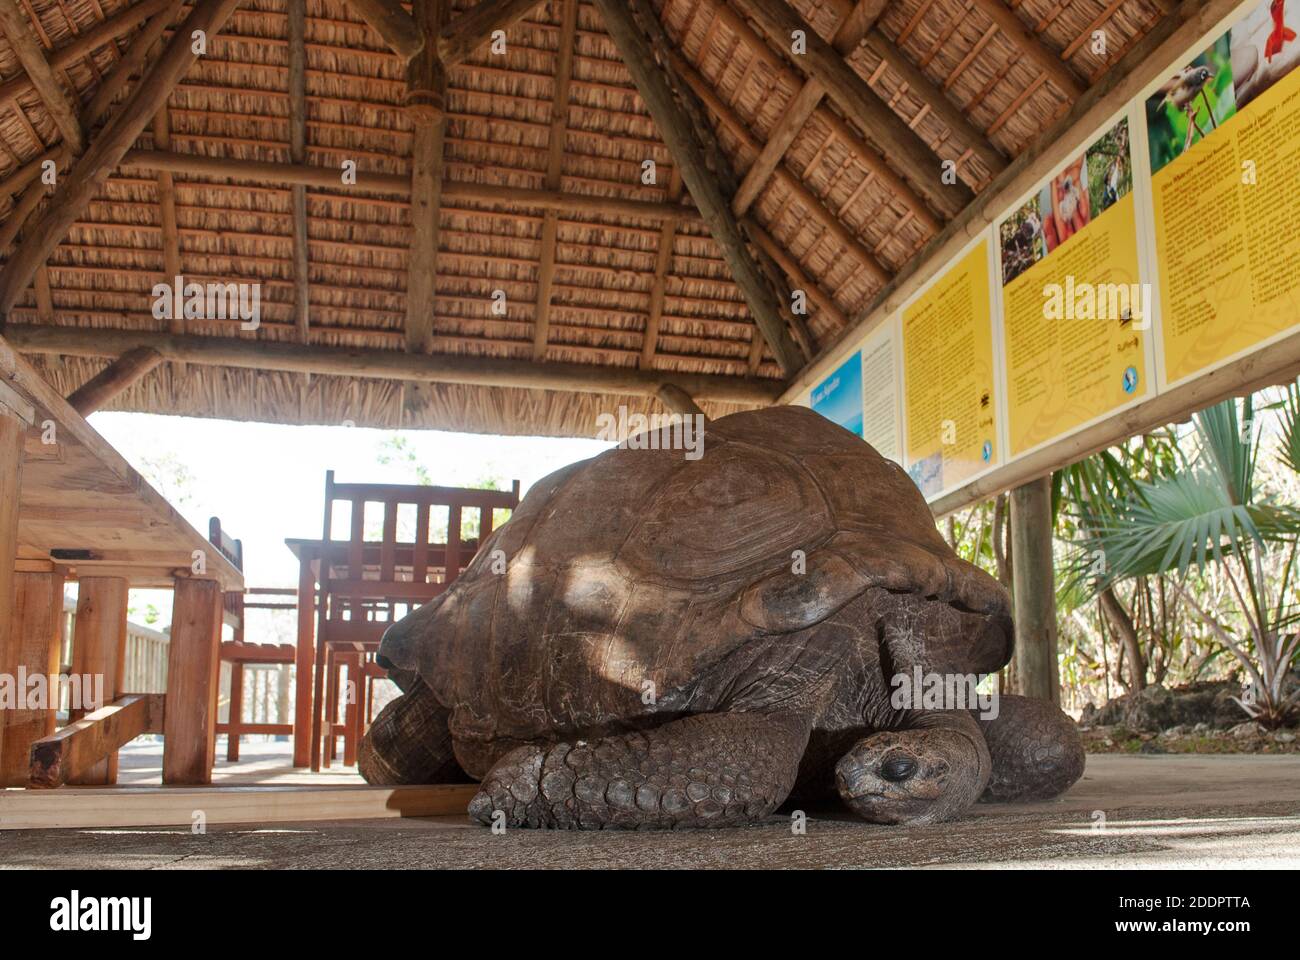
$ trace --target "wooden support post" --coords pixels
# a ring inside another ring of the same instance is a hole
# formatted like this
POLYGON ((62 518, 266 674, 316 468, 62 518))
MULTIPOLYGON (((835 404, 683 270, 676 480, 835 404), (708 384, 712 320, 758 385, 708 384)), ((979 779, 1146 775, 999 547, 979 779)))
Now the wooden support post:
MULTIPOLYGON (((566 135, 578 0, 560 0, 562 7, 562 19, 554 88, 551 106, 545 188, 557 191, 561 185, 562 162, 566 135)), ((534 360, 544 360, 547 347, 552 290, 555 268, 559 211, 546 211, 543 222, 537 293, 534 311, 534 360)))
POLYGON ((198 0, 183 24, 173 34, 162 54, 142 78, 126 101, 70 170, 62 175, 57 193, 29 235, 31 239, 20 246, 0 273, 0 333, 12 308, 29 284, 37 267, 44 263, 70 227, 84 212, 105 181, 196 59, 191 46, 193 30, 202 30, 209 38, 220 31, 240 0, 198 0))
POLYGON ((1058 667, 1051 494, 1051 475, 1028 482, 1011 492, 1011 525, 1015 630, 1015 666, 1018 694, 1060 702, 1058 667))
POLYGON ((13 679, 16 693, 21 697, 37 698, 30 708, 0 710, 0 726, 5 727, 0 743, 0 786, 24 786, 29 778, 31 744, 54 732, 59 686, 64 577, 62 570, 51 567, 48 572, 21 572, 14 574, 13 607, 7 644, 0 651, 0 673, 13 679))
POLYGON ((297 641, 295 653, 295 682, 293 767, 307 767, 311 764, 312 746, 312 730, 313 680, 315 645, 313 641, 315 620, 315 578, 312 561, 305 557, 300 560, 300 573, 297 600, 297 641))
POLYGON ((46 55, 26 13, 15 0, 0 0, 0 28, 4 33, 10 47, 30 78, 37 93, 63 138, 63 142, 76 154, 81 153, 85 146, 84 136, 78 116, 79 112, 75 98, 65 89, 47 60, 46 55))
POLYGON ((165 784, 210 784, 215 755, 215 730, 219 672, 219 648, 222 617, 222 590, 216 580, 178 579, 175 583, 171 637, 168 658, 162 779, 165 784))
POLYGON ((228 708, 227 733, 227 749, 226 758, 229 763, 239 761, 240 731, 242 723, 243 690, 245 665, 241 660, 230 661, 230 695, 228 708))
POLYGON ((709 167, 704 146, 697 138, 700 134, 677 98, 693 96, 689 90, 674 90, 649 41, 626 4, 617 0, 596 0, 606 27, 653 118, 661 136, 682 173, 682 177, 721 251, 758 327, 784 373, 789 376, 800 367, 799 354, 788 332, 778 299, 748 247, 730 206, 732 198, 725 196, 717 180, 718 173, 709 167))
MULTIPOLYGON (((15 635, 15 569, 18 529, 18 517, 25 436, 34 419, 34 409, 0 381, 0 673, 9 670, 8 652, 17 642, 15 635)), ((0 758, 4 757, 6 716, 10 711, 0 711, 0 758)))
POLYGON ((76 390, 67 398, 70 406, 84 417, 101 408, 113 398, 141 379, 157 366, 163 359, 159 352, 149 347, 140 347, 127 352, 76 390))
POLYGON ((411 235, 408 259, 406 349, 409 353, 428 354, 432 351, 438 246, 439 242, 445 120, 446 71, 437 52, 436 38, 448 10, 447 0, 415 0, 414 11, 417 27, 428 42, 421 53, 409 65, 405 103, 414 123, 411 159, 411 235))
MULTIPOLYGON (((81 577, 78 582, 78 596, 72 650, 71 673, 75 676, 103 676, 103 706, 115 702, 123 692, 127 628, 128 581, 122 578, 100 577, 81 577)), ((118 769, 118 755, 114 752, 80 775, 73 775, 69 782, 89 785, 116 784, 118 769)), ((85 709, 70 710, 69 721, 74 722, 88 714, 85 709)))
POLYGON ((799 29, 806 35, 807 52, 791 58, 807 75, 819 81, 849 119, 887 156, 891 158, 895 166, 936 209, 952 217, 973 199, 973 192, 962 183, 942 183, 942 165, 939 158, 920 137, 842 58, 840 54, 782 0, 737 0, 740 6, 753 17, 772 42, 788 50, 792 33, 799 29))

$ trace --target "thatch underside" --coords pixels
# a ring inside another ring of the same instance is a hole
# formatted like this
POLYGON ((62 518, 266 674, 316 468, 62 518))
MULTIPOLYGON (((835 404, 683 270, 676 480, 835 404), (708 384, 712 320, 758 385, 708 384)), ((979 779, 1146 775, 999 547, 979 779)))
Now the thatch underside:
MULTIPOLYGON (((441 184, 538 191, 675 205, 691 216, 679 221, 443 195, 428 346, 433 354, 641 369, 653 373, 784 379, 777 357, 755 325, 749 295, 733 277, 724 246, 697 216, 692 196, 596 6, 579 0, 543 0, 506 28, 505 54, 480 45, 448 71, 441 184), (644 162, 653 160, 654 183, 643 183, 644 162)), ((152 290, 176 264, 188 281, 261 284, 260 339, 323 346, 408 350, 408 295, 415 259, 410 192, 315 185, 305 188, 306 272, 296 277, 294 187, 252 176, 164 173, 122 163, 82 209, 4 319, 17 323, 238 337, 237 321, 161 321, 152 314, 152 290), (295 304, 306 293, 305 332, 295 304), (174 209, 176 233, 168 236, 167 209, 174 209)), ((1007 5, 1055 61, 1044 66, 992 20, 986 0, 789 0, 788 9, 829 42, 854 9, 874 11, 874 28, 844 56, 866 92, 899 116, 934 162, 956 162, 960 190, 977 197, 1002 167, 1063 114, 1081 92, 1165 16, 1169 0, 1031 0, 1007 5), (1090 42, 1097 29, 1106 32, 1104 56, 1090 42)), ((336 171, 351 160, 359 172, 412 184, 416 121, 405 105, 407 65, 345 0, 305 0, 305 148, 294 156, 288 0, 244 0, 166 100, 166 110, 134 140, 134 150, 336 171)), ((769 294, 787 310, 790 288, 810 288, 809 314, 788 327, 807 326, 812 355, 835 339, 955 213, 918 187, 918 177, 843 105, 827 95, 811 110, 740 216, 767 236, 769 294)), ((450 385, 430 387, 430 406, 404 418, 401 384, 321 376, 286 374, 163 364, 117 399, 111 408, 280 422, 426 427, 518 434, 591 435, 599 411, 651 409, 646 398, 450 385)), ((681 64, 668 72, 699 104, 729 168, 716 181, 738 184, 783 131, 809 77, 807 64, 766 32, 752 0, 643 0, 681 64)), ((142 27, 69 59, 57 53, 134 6, 124 0, 1 0, 20 6, 93 141, 104 118, 86 118, 142 27)), ((44 94, 27 83, 0 108, 0 230, 18 234, 7 255, 40 238, 40 224, 56 199, 28 195, 24 174, 64 141, 44 94)), ((43 367, 66 394, 102 364, 71 358, 43 367)), ((8 37, 0 36, 0 84, 20 83, 27 76, 8 37)), ((487 0, 451 0, 451 21, 487 0)), ((117 110, 143 86, 134 80, 115 96, 117 110)), ((164 42, 193 7, 186 2, 172 18, 164 42)), ((762 244, 745 228, 754 257, 762 244)))
MULTIPOLYGON (((187 365, 182 373, 176 364, 165 363, 102 408, 106 410, 270 423, 392 429, 435 429, 471 433, 566 437, 595 437, 600 429, 599 414, 612 414, 616 419, 622 406, 629 416, 663 414, 663 407, 646 397, 447 384, 405 385, 401 382, 334 376, 310 376, 281 372, 187 365)), ((50 383, 67 396, 105 367, 104 363, 82 358, 33 355, 32 363, 50 383)), ((700 401, 704 413, 715 418, 747 408, 741 404, 700 401)))

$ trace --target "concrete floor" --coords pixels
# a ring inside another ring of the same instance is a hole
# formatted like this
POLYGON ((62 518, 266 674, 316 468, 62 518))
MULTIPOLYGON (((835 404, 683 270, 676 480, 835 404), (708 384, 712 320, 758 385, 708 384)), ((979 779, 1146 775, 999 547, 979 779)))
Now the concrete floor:
POLYGON ((574 833, 515 830, 499 837, 458 817, 307 824, 269 828, 223 827, 195 837, 185 828, 14 831, 0 832, 0 868, 430 868, 547 868, 1016 867, 1300 867, 1300 757, 1244 755, 1226 756, 1092 755, 1084 779, 1064 797, 1046 804, 978 806, 962 821, 927 827, 903 828, 869 825, 832 810, 809 818, 806 836, 793 836, 786 816, 744 829, 669 833, 574 833))

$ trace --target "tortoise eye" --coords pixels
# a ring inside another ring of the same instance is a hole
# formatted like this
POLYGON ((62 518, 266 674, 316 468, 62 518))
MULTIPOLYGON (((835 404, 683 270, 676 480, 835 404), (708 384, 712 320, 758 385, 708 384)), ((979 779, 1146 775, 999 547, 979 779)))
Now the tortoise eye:
POLYGON ((898 756, 885 761, 880 767, 880 775, 886 780, 892 782, 902 782, 912 777, 917 769, 917 762, 910 757, 898 756))

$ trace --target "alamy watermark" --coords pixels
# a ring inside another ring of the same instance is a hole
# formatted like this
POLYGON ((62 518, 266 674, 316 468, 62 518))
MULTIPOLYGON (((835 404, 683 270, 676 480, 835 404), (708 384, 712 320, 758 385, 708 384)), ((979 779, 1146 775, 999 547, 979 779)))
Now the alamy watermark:
POLYGON ((40 711, 57 710, 64 701, 66 691, 68 709, 92 712, 104 706, 104 674, 46 674, 37 672, 29 673, 25 666, 19 666, 16 674, 0 673, 0 710, 21 710, 40 711))
POLYGON ((1067 276, 1064 284, 1053 283, 1043 286, 1043 318, 1049 320, 1114 320, 1132 323, 1135 330, 1147 330, 1150 324, 1152 292, 1150 283, 1104 283, 1076 282, 1072 276, 1067 276))
POLYGON ((238 319, 243 330, 256 330, 260 325, 260 283, 228 282, 224 283, 185 281, 183 276, 177 274, 171 283, 162 282, 155 284, 152 290, 153 301, 152 314, 155 319, 196 319, 213 320, 238 319))
POLYGON ((629 413, 626 406, 620 405, 617 414, 605 412, 598 415, 596 439, 608 442, 616 442, 619 448, 637 450, 685 450, 685 460, 697 460, 702 458, 706 418, 701 414, 651 414, 629 413))
POLYGON ((924 672, 920 665, 915 665, 911 673, 897 673, 891 679, 891 707, 896 710, 976 710, 982 720, 996 719, 1000 711, 997 691, 982 693, 976 688, 985 677, 975 674, 944 674, 924 672))

